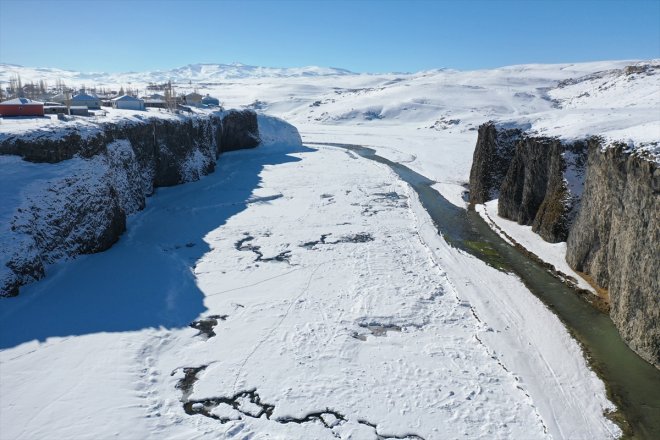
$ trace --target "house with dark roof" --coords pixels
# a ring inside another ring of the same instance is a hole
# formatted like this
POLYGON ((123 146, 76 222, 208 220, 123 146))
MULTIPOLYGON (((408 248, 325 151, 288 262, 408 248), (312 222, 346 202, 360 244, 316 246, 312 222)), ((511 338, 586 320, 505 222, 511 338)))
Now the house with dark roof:
POLYGON ((220 106, 220 103, 218 99, 210 96, 208 94, 201 99, 201 103, 204 105, 211 106, 220 106))

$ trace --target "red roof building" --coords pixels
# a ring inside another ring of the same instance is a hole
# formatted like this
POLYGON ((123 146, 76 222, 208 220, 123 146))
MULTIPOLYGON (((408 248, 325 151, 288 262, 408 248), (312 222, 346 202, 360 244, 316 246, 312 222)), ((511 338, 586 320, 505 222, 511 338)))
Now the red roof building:
POLYGON ((25 98, 16 98, 0 103, 0 116, 4 117, 11 116, 44 116, 44 103, 35 101, 25 98))

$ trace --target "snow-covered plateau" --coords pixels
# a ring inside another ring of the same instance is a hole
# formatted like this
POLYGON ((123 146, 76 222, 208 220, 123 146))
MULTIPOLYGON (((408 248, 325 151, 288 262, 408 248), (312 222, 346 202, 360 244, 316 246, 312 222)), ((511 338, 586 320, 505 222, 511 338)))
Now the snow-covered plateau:
MULTIPOLYGON (((130 157, 137 144, 117 139, 101 154, 74 154, 54 164, 28 162, 15 155, 0 156, 0 245, 17 237, 9 224, 26 203, 41 208, 18 216, 24 229, 49 224, 76 185, 110 180, 118 204, 126 214, 124 234, 106 251, 69 258, 55 255, 44 263, 45 279, 21 286, 20 295, 0 300, 0 439, 268 439, 605 439, 622 437, 604 383, 589 366, 583 349, 558 317, 514 275, 495 268, 449 244, 439 233, 414 189, 387 166, 330 144, 360 144, 431 179, 435 189, 454 205, 463 208, 479 126, 492 119, 503 126, 569 143, 596 134, 656 162, 660 137, 660 74, 657 61, 619 61, 577 64, 516 66, 468 72, 444 69, 410 74, 357 74, 336 68, 270 69, 239 65, 195 65, 163 73, 95 74, 0 65, 0 81, 19 73, 22 79, 109 88, 173 80, 178 92, 197 91, 219 97, 224 107, 257 110, 260 144, 257 148, 220 153, 212 144, 223 136, 209 128, 207 141, 189 146, 172 141, 184 151, 193 150, 170 183, 188 183, 154 189, 153 164, 130 157), (124 193, 132 179, 143 184, 141 195, 124 193), (116 172, 118 164, 136 162, 134 173, 116 172), (36 192, 47 196, 33 204, 36 192)), ((112 111, 96 120, 0 120, 0 143, 19 138, 35 142, 61 142, 72 130, 83 140, 99 136, 99 125, 140 126, 149 118, 176 118, 160 111, 117 113, 112 111)), ((537 245, 531 232, 493 220, 542 258, 560 267, 566 245, 537 245)), ((581 190, 581 168, 575 166, 570 188, 581 190)))

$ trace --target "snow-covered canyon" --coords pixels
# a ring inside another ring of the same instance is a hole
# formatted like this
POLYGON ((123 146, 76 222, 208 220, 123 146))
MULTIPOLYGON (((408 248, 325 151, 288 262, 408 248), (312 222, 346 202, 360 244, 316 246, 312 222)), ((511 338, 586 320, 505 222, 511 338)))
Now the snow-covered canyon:
POLYGON ((133 438, 443 438, 446 433, 473 438, 601 438, 614 437, 620 430, 602 414, 612 406, 605 397, 603 385, 587 367, 580 349, 556 317, 513 278, 453 250, 426 226, 429 220, 412 191, 389 170, 339 149, 305 147, 288 143, 221 155, 216 172, 196 182, 160 190, 145 209, 128 219, 127 234, 108 251, 60 264, 46 280, 28 286, 2 310, 2 424, 4 437, 133 438), (481 272, 480 282, 470 274, 481 272))
MULTIPOLYGON (((159 189, 126 219, 126 232, 105 252, 49 262, 46 279, 23 286, 20 295, 0 303, 0 438, 119 438, 126 439, 253 438, 437 439, 450 438, 618 438, 623 432, 609 413, 615 411, 602 381, 589 367, 584 351, 557 316, 518 279, 446 243, 413 189, 389 168, 349 151, 319 143, 363 144, 429 178, 444 197, 462 209, 479 125, 497 119, 512 127, 571 140, 599 134, 657 155, 659 75, 619 76, 612 72, 637 63, 624 61, 567 65, 532 65, 471 72, 441 70, 408 74, 365 75, 334 69, 271 69, 201 65, 165 72, 88 76, 72 72, 2 65, 0 78, 19 70, 23 78, 46 75, 109 86, 180 78, 182 90, 190 77, 199 91, 220 97, 225 106, 253 109, 280 117, 295 125, 302 136, 276 119, 259 116, 260 147, 219 156, 213 173, 198 172, 189 184, 159 189)), ((13 156, 2 156, 3 199, 20 206, 25 178, 57 178, 58 165, 28 164, 13 156)), ((539 237, 530 233, 519 240, 548 261, 564 260, 565 246, 537 246, 539 237)), ((3 119, 0 134, 6 137, 51 131, 50 122, 8 124, 3 119)))

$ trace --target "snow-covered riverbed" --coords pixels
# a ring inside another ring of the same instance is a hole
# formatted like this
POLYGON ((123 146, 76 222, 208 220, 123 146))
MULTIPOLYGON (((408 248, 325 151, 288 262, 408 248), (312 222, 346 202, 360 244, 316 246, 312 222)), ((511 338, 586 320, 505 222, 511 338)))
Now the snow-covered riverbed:
POLYGON ((3 306, 0 324, 0 438, 23 439, 54 438, 189 439, 193 438, 364 439, 391 438, 612 438, 620 432, 602 413, 609 408, 603 385, 587 367, 580 350, 557 319, 513 277, 494 270, 478 260, 452 249, 435 233, 414 192, 388 168, 337 148, 270 145, 222 155, 216 172, 198 182, 159 190, 145 211, 131 217, 127 232, 113 249, 56 266, 45 280, 29 286, 3 306))

